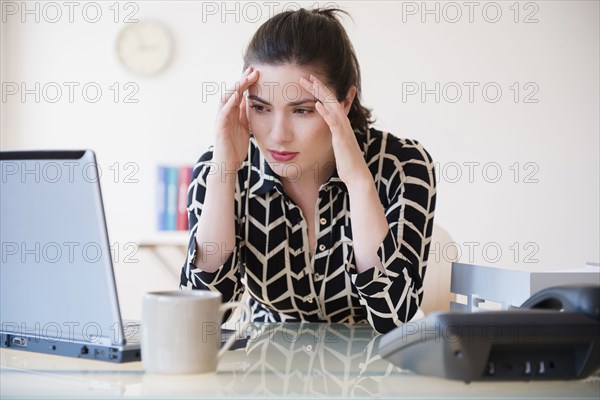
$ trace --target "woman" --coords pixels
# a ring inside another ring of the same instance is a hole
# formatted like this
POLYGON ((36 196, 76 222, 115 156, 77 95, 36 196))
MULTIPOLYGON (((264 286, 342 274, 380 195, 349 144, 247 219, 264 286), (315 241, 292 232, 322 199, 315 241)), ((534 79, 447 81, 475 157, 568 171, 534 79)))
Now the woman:
POLYGON ((190 234, 189 251, 181 276, 181 287, 220 291, 224 302, 238 300, 246 288, 248 292, 253 321, 369 322, 378 332, 384 333, 410 319, 416 312, 423 296, 422 290, 432 228, 436 191, 432 158, 417 141, 398 138, 370 127, 370 111, 360 104, 360 69, 352 46, 333 9, 311 10, 301 9, 275 15, 258 29, 245 52, 243 76, 222 103, 216 124, 215 144, 199 160, 194 168, 188 203, 190 234))

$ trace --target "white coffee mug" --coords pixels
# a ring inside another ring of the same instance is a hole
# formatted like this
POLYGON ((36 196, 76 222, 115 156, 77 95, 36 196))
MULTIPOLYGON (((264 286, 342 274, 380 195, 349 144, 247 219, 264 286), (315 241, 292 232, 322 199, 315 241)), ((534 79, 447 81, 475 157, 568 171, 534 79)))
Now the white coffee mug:
POLYGON ((222 303, 221 293, 204 290, 192 290, 190 291, 167 291, 147 293, 143 300, 141 333, 142 362, 146 372, 166 374, 196 374, 216 371, 219 358, 232 346, 237 337, 233 334, 219 351, 221 333, 221 321, 225 311, 239 306, 243 308, 245 317, 244 325, 248 322, 251 312, 246 304, 239 302, 222 303))

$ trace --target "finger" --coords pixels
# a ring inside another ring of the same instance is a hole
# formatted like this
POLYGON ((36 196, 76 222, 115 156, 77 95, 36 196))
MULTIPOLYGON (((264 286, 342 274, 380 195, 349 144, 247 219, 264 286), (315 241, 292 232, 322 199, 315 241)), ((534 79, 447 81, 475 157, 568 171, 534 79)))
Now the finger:
POLYGON ((301 76, 299 81, 302 88, 303 88, 310 93, 316 98, 318 99, 311 81, 310 81, 306 78, 301 76))
POLYGON ((233 94, 237 92, 247 79, 247 77, 242 77, 242 79, 226 90, 225 95, 222 99, 222 103, 223 105, 227 104, 233 95, 233 94))
POLYGON ((249 77, 255 79, 256 77, 251 75, 257 75, 253 67, 248 67, 244 72, 239 80, 233 85, 227 89, 226 94, 222 99, 222 103, 223 105, 227 103, 235 91, 236 91, 243 87, 247 88, 249 81, 249 77))
POLYGON ((334 117, 330 111, 319 101, 315 102, 315 107, 318 112, 323 118, 330 128, 333 128, 334 124, 334 117))
POLYGON ((334 93, 324 84, 311 74, 308 80, 307 78, 301 77, 301 83, 304 88, 311 93, 319 100, 325 105, 340 105, 334 93))
POLYGON ((246 80, 238 89, 238 93, 237 102, 239 106, 241 103, 245 98, 243 94, 247 89, 258 81, 259 71, 255 70, 250 73, 250 74, 246 79, 246 80))
POLYGON ((236 102, 238 94, 235 90, 229 97, 226 103, 223 105, 222 109, 227 115, 231 115, 229 113, 236 108, 237 104, 236 102))
POLYGON ((239 119, 240 123, 244 126, 244 128, 248 129, 248 123, 246 105, 246 101, 245 97, 242 96, 242 100, 239 106, 239 119))
POLYGON ((334 92, 326 85, 318 79, 313 75, 311 75, 310 78, 312 80, 312 84, 315 88, 315 91, 321 96, 319 98, 324 105, 332 105, 336 106, 340 104, 334 92))
POLYGON ((217 117, 216 123, 220 126, 224 126, 230 123, 230 119, 236 114, 232 114, 232 111, 235 112, 235 106, 236 92, 229 96, 228 101, 221 105, 217 117))
POLYGON ((239 106, 244 98, 243 94, 246 90, 258 80, 258 71, 254 70, 250 74, 249 76, 245 77, 235 91, 237 93, 236 97, 236 101, 235 106, 239 106))

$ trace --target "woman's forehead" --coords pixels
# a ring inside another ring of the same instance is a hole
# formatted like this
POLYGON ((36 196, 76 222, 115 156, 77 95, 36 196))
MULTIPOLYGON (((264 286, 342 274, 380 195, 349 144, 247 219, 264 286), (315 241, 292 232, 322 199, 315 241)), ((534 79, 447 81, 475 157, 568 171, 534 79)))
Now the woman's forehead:
POLYGON ((296 64, 284 64, 280 65, 268 64, 256 64, 250 66, 259 71, 259 78, 257 83, 260 85, 267 85, 271 83, 283 85, 299 82, 299 78, 302 76, 307 78, 312 74, 319 77, 318 69, 307 66, 300 66, 296 64))
POLYGON ((307 78, 315 72, 308 68, 298 66, 294 64, 274 65, 252 65, 255 69, 259 71, 259 80, 247 90, 254 100, 257 97, 269 103, 275 103, 282 102, 287 103, 300 100, 302 98, 314 98, 311 93, 305 90, 300 84, 299 80, 301 76, 307 78))

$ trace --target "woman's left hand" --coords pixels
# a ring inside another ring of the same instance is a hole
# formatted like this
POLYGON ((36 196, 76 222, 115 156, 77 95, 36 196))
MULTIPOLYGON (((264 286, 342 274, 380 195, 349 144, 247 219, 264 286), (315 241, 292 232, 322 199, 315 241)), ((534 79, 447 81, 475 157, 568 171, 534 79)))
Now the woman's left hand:
POLYGON ((358 185, 366 181, 372 183, 373 179, 369 171, 347 115, 343 106, 337 99, 334 93, 324 84, 311 74, 309 80, 303 77, 300 78, 300 83, 304 89, 314 95, 318 99, 314 106, 328 125, 332 134, 332 144, 336 162, 336 166, 339 177, 348 187, 358 185))
POLYGON ((385 273, 381 260, 378 254, 378 250, 389 229, 384 211, 375 186, 374 182, 354 133, 349 119, 343 106, 337 99, 334 93, 320 81, 311 75, 310 80, 300 79, 302 86, 319 100, 314 104, 317 110, 327 123, 332 133, 332 142, 338 175, 347 186, 350 200, 352 227, 353 247, 356 270, 360 273, 374 267, 385 273))

